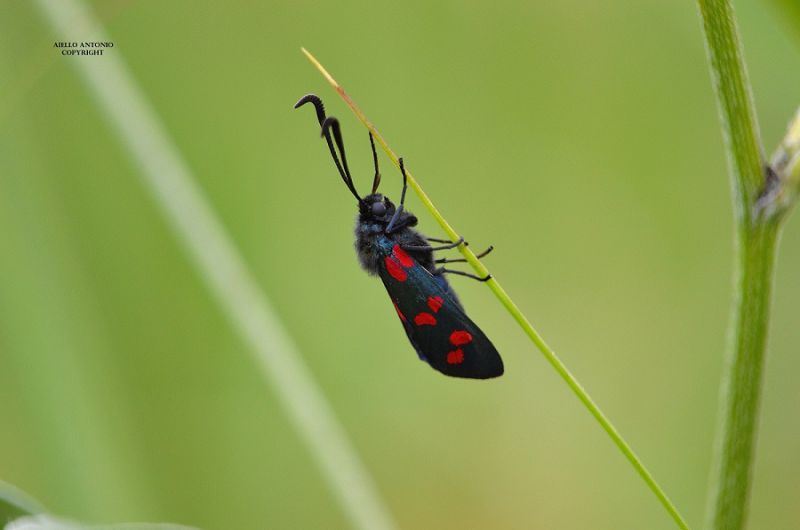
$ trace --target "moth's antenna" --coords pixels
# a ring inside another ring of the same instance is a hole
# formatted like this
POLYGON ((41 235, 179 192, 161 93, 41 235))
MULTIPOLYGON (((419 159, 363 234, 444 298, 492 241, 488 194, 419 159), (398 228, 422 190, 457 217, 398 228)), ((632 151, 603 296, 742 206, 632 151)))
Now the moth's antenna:
MULTIPOLYGON (((322 134, 326 141, 335 164, 340 175, 347 186, 359 201, 363 202, 356 192, 352 183, 352 179, 349 175, 349 170, 345 170, 346 166, 346 161, 344 169, 334 148, 333 141, 329 132, 323 127, 322 134)), ((319 125, 323 126, 326 119, 324 106, 320 98, 313 94, 309 94, 302 97, 293 107, 296 109, 310 102, 314 105, 319 125)), ((340 147, 342 154, 342 159, 344 159, 344 150, 340 147)))
POLYGON ((404 209, 404 204, 407 188, 407 175, 405 170, 403 158, 401 156, 398 160, 403 179, 403 186, 400 201, 392 217, 385 230, 386 233, 391 233, 400 215, 404 209))
POLYGON ((348 187, 352 193, 360 203, 364 202, 358 194, 354 186, 347 162, 344 147, 339 121, 335 117, 329 116, 323 121, 321 134, 326 137, 326 139, 330 138, 329 128, 333 131, 333 136, 337 147, 341 156, 341 160, 344 170, 342 177, 348 187))
POLYGON ((371 130, 369 133, 369 138, 371 146, 375 171, 371 193, 374 194, 376 193, 380 183, 381 179, 381 175, 379 171, 378 160, 377 154, 376 150, 373 136, 371 130))

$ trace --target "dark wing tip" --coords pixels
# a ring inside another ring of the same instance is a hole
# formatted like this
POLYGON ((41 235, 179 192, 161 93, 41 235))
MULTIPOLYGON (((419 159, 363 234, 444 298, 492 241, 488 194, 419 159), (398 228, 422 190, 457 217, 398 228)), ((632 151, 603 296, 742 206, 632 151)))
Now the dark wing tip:
POLYGON ((477 352, 472 351, 473 360, 467 363, 456 365, 446 364, 437 359, 433 362, 429 362, 433 368, 445 375, 458 378, 475 379, 491 379, 499 377, 504 374, 504 365, 502 359, 497 351, 493 347, 489 350, 481 353, 474 357, 477 352))
POLYGON ((473 374, 465 376, 476 379, 490 379, 499 377, 504 374, 504 365, 500 356, 495 351, 494 357, 488 365, 484 366, 473 374))
POLYGON ((502 376, 504 373, 504 365, 501 359, 498 354, 498 361, 496 365, 496 369, 488 374, 484 379, 494 378, 502 376))

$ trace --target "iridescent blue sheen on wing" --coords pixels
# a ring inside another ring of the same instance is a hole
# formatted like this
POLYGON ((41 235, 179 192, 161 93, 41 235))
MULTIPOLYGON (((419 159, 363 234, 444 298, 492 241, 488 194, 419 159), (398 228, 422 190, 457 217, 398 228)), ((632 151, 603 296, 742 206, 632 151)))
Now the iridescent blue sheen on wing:
POLYGON ((375 240, 383 258, 379 264, 379 274, 396 308, 408 337, 420 357, 437 370, 449 376, 482 379, 500 376, 503 372, 503 363, 495 347, 480 329, 464 312, 460 304, 452 295, 448 284, 432 274, 407 253, 391 237, 381 236, 375 240))

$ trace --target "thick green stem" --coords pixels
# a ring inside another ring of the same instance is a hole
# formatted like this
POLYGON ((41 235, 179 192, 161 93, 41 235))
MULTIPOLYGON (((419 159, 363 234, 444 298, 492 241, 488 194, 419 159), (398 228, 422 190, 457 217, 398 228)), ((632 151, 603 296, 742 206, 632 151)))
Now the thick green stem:
POLYGON ((779 226, 775 223, 763 223, 742 236, 738 245, 738 264, 731 347, 727 355, 723 377, 718 436, 716 444, 706 527, 710 530, 741 530, 745 524, 758 422, 758 415, 767 338, 775 252, 779 226))
MULTIPOLYGON (((782 172, 768 172, 762 154, 756 116, 732 6, 729 0, 698 0, 702 18, 714 86, 718 100, 730 167, 737 236, 737 260, 730 348, 727 353, 722 382, 718 430, 710 486, 706 526, 707 530, 742 530, 745 525, 758 425, 758 414, 768 330, 776 243, 779 235, 781 214, 787 210, 788 184, 791 180, 782 172)), ((786 155, 788 167, 790 157, 786 155)))
POLYGON ((719 106, 732 180, 734 207, 740 224, 749 225, 752 221, 753 206, 764 187, 764 164, 756 115, 732 6, 728 0, 698 0, 702 18, 714 86, 719 106))

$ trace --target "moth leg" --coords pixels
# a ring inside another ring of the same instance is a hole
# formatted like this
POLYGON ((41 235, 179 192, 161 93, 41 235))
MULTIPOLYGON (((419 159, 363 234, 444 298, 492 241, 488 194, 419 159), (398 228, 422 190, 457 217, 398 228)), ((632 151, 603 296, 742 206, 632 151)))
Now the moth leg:
POLYGON ((425 237, 426 240, 430 242, 441 243, 452 244, 456 246, 462 242, 463 242, 465 246, 469 246, 469 242, 465 241, 463 237, 459 237, 459 241, 454 243, 451 239, 444 239, 428 237, 425 237))
POLYGON ((473 274, 461 271, 443 268, 436 269, 435 272, 436 275, 448 274, 454 274, 474 279, 478 281, 485 282, 492 278, 491 274, 486 275, 485 277, 481 277, 473 274))
POLYGON ((401 247, 405 250, 418 251, 432 251, 445 250, 455 248, 463 243, 466 247, 469 244, 465 242, 463 237, 460 237, 457 242, 452 242, 448 244, 437 247, 432 247, 428 245, 410 245, 401 247))
POLYGON ((392 232, 398 232, 404 228, 410 226, 415 226, 419 220, 413 215, 408 215, 396 222, 392 228, 392 232))
MULTIPOLYGON (((466 262, 468 261, 464 258, 443 258, 435 260, 435 263, 439 263, 443 264, 447 263, 466 262)), ((476 255, 476 258, 480 259, 484 257, 490 253, 494 248, 493 246, 489 246, 486 250, 481 253, 476 255)))

